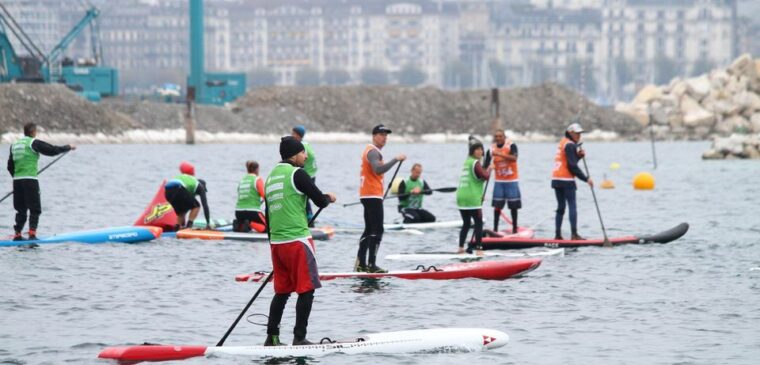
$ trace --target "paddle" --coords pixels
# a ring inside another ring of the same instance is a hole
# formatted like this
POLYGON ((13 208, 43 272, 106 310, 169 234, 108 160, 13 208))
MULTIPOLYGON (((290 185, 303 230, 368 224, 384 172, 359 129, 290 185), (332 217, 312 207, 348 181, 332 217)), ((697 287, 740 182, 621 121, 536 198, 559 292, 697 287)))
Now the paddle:
MULTIPOLYGON (((435 192, 443 192, 447 193, 456 191, 457 187, 445 187, 443 188, 439 188, 426 190, 422 190, 419 194, 423 194, 435 192)), ((402 194, 390 196, 390 198, 399 198, 409 196, 414 194, 411 193, 404 193, 406 194, 402 194)))
MULTIPOLYGON (((603 233, 604 240, 603 247, 613 247, 607 235, 598 203, 595 193, 594 187, 590 185, 592 195, 600 223, 603 233)), ((590 178, 589 170, 584 156, 582 159, 583 161, 585 171, 588 178, 590 178)))
MULTIPOLYGON (((269 274, 264 280, 264 281, 244 308, 239 315, 226 332, 216 345, 217 347, 221 347, 236 326, 259 295, 266 285, 272 278, 274 270, 272 270, 269 274)), ((319 208, 318 210, 312 217, 308 223, 311 225, 324 208, 319 208)))
MULTIPOLYGON (((403 161, 400 161, 395 171, 391 180, 391 185, 395 179, 403 161)), ((354 202, 346 204, 343 204, 343 207, 346 207, 361 204, 361 201, 357 201, 359 202, 354 202)), ((389 187, 385 192, 383 198, 383 200, 385 200, 390 190, 390 185, 389 187)))
MULTIPOLYGON (((38 171, 38 175, 42 173, 52 165, 59 160, 65 156, 69 151, 65 151, 67 152, 63 152, 60 156, 56 158, 41 169, 38 171)), ((11 195, 13 194, 13 191, 9 192, 5 196, 0 199, 0 203, 5 200, 11 195)))
POLYGON ((652 153, 654 169, 658 168, 657 167, 657 161, 655 147, 654 123, 652 116, 651 104, 648 104, 648 111, 649 127, 652 153))

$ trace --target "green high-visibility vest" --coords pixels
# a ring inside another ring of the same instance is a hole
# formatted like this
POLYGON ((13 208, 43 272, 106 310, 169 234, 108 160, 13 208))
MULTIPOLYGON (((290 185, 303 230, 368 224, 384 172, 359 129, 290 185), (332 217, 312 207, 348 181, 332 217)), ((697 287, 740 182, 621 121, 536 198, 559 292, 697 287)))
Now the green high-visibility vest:
POLYGON ((198 179, 193 176, 185 174, 180 174, 173 179, 179 181, 182 186, 192 195, 194 195, 197 189, 199 183, 198 179))
POLYGON ((313 149, 308 142, 302 141, 307 157, 303 168, 310 177, 314 177, 316 175, 317 169, 316 157, 313 149))
POLYGON ((261 211, 261 198, 257 188, 257 183, 260 178, 254 174, 246 174, 238 184, 238 197, 236 206, 236 210, 241 211, 261 211))
POLYGON ((484 185, 484 181, 480 180, 475 174, 475 165, 480 161, 469 155, 464 164, 457 189, 456 196, 458 209, 480 209, 482 205, 482 197, 484 185))
POLYGON ((26 136, 14 142, 11 148, 11 152, 14 164, 14 170, 13 179, 37 179, 38 173, 38 169, 39 153, 32 148, 32 145, 34 138, 26 136))
POLYGON ((421 191, 420 194, 407 195, 406 199, 400 201, 400 207, 405 208, 420 209, 422 206, 424 196, 421 189, 424 189, 424 180, 420 178, 416 180, 412 180, 411 178, 407 178, 404 182, 405 186, 405 194, 410 194, 413 189, 419 187, 421 191))
POLYGON ((296 189, 293 182, 293 176, 298 168, 286 163, 278 163, 266 179, 265 188, 266 201, 268 212, 268 221, 270 232, 270 243, 274 244, 293 241, 311 236, 305 212, 308 197, 296 189))

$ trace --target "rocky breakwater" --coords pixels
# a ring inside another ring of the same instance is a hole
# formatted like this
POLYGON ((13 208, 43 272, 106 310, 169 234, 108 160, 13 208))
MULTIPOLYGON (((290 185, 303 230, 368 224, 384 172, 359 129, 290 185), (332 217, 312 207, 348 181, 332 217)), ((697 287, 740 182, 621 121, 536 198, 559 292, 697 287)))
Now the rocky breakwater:
POLYGON ((0 132, 15 132, 20 133, 24 124, 32 122, 37 124, 47 131, 82 134, 112 134, 131 129, 142 127, 132 119, 122 114, 114 112, 101 106, 90 102, 80 97, 63 85, 59 84, 0 84, 0 132))
MULTIPOLYGON (((725 69, 716 69, 707 74, 687 79, 675 78, 668 85, 660 86, 650 85, 642 88, 631 103, 620 103, 615 107, 616 111, 627 114, 634 118, 643 126, 649 126, 651 121, 653 129, 658 136, 670 135, 677 138, 702 140, 711 138, 719 144, 704 155, 714 157, 724 154, 715 152, 716 147, 722 151, 738 151, 739 147, 729 149, 725 149, 727 141, 752 140, 752 134, 760 134, 760 59, 754 60, 748 53, 734 60, 730 66, 725 69)), ((735 154, 727 153, 738 157, 749 157, 755 155, 748 153, 735 154)))

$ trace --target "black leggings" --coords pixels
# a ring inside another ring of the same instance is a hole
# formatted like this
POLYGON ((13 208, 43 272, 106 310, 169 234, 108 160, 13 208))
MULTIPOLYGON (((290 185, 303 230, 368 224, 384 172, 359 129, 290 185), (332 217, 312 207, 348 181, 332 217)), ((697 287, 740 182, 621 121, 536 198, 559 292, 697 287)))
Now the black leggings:
POLYGON ((357 258, 361 266, 367 266, 368 262, 370 266, 375 265, 377 252, 378 252, 384 230, 383 225, 384 215, 383 204, 383 200, 375 198, 360 199, 364 209, 364 216, 365 228, 360 238, 357 258))
POLYGON ((16 211, 14 231, 19 234, 23 229, 27 219, 27 209, 29 212, 29 227, 30 231, 36 231, 41 213, 41 206, 39 184, 37 179, 19 179, 13 181, 13 203, 16 211))
POLYGON ((468 245, 468 249, 473 247, 480 248, 481 246, 482 230, 483 226, 482 217, 482 209, 468 209, 466 210, 460 209, 460 213, 463 221, 462 227, 460 231, 459 243, 459 247, 463 247, 469 231, 471 227, 471 222, 474 221, 474 244, 471 240, 468 245))
MULTIPOLYGON (((314 297, 314 290, 299 294, 296 306, 296 317, 294 329, 294 340, 302 340, 306 337, 308 322, 314 297)), ((279 336, 280 332, 279 329, 285 306, 290 295, 289 294, 276 294, 272 299, 270 306, 270 310, 267 327, 267 334, 279 336)))

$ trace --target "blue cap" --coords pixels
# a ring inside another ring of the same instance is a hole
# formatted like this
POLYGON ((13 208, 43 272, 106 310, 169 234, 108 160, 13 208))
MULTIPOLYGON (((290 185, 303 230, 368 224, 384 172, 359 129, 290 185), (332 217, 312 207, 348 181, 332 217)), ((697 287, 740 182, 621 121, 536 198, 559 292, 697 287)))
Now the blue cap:
POLYGON ((305 126, 301 125, 296 125, 298 126, 293 127, 292 131, 296 132, 296 133, 302 137, 304 137, 306 130, 305 126))

